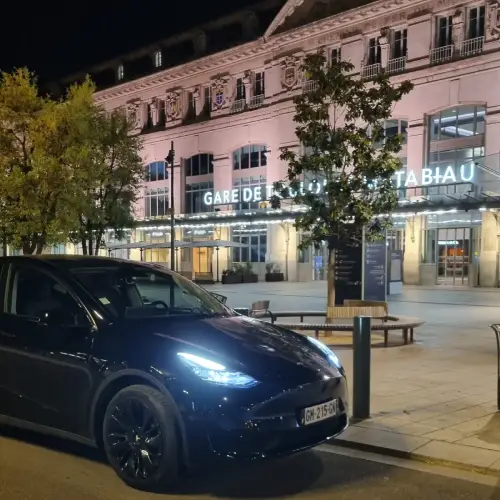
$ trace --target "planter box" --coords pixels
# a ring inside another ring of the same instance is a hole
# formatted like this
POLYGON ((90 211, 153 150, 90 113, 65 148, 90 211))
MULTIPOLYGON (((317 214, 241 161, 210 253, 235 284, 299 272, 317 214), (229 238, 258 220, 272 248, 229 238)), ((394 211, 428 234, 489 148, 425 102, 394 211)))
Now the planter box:
POLYGON ((284 281, 284 273, 280 273, 282 272, 278 273, 266 273, 265 276, 265 281, 268 282, 275 282, 284 281))
POLYGON ((238 284, 243 283, 243 277, 240 275, 222 275, 222 284, 238 284))
POLYGON ((257 283, 258 281, 258 275, 256 274, 250 274, 248 275, 243 275, 243 283, 257 283))

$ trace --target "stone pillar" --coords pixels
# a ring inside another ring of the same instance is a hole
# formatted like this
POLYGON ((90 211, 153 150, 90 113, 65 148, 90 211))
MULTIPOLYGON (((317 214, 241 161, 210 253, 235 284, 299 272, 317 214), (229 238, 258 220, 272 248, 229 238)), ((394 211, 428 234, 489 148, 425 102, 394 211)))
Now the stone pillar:
POLYGON ((389 33, 388 27, 381 30, 381 35, 378 39, 379 44, 381 52, 381 67, 386 69, 390 56, 390 47, 388 35, 389 33))
POLYGON ((497 261, 498 247, 497 224, 496 214, 489 211, 482 212, 481 241, 481 249, 479 259, 479 286, 484 287, 498 287, 498 276, 497 261))
POLYGON ((297 232, 292 223, 284 223, 282 224, 269 224, 267 232, 267 248, 266 263, 273 262, 279 266, 282 273, 286 276, 287 263, 288 261, 288 281, 297 281, 297 232))
POLYGON ((463 9, 457 9, 454 14, 452 20, 452 32, 453 44, 456 52, 460 52, 463 40, 464 40, 464 13, 463 9))
POLYGON ((200 112, 201 112, 203 107, 202 104, 200 107, 200 92, 199 87, 196 87, 193 91, 193 104, 194 108, 193 113, 194 111, 194 116, 197 117, 200 112))
POLYGON ((404 284, 412 285, 416 285, 420 284, 420 270, 421 258, 420 253, 422 229, 422 216, 412 216, 407 218, 406 222, 405 237, 405 248, 403 266, 403 280, 404 284))

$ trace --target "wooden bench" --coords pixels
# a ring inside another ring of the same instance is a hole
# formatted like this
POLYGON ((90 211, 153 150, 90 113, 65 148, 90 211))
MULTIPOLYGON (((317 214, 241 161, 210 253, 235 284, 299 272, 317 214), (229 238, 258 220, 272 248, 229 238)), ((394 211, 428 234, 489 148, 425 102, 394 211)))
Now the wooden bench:
POLYGON ((194 282, 198 284, 214 284, 213 274, 210 272, 196 272, 195 275, 194 282))
POLYGON ((368 316, 383 320, 387 317, 387 308, 382 305, 372 306, 367 305, 359 306, 344 305, 342 306, 328 307, 327 316, 328 319, 352 319, 356 316, 368 316))
POLYGON ((358 307, 383 307, 385 311, 385 316, 389 315, 388 305, 387 302, 381 301, 375 301, 355 300, 351 300, 347 299, 343 301, 345 306, 358 307))

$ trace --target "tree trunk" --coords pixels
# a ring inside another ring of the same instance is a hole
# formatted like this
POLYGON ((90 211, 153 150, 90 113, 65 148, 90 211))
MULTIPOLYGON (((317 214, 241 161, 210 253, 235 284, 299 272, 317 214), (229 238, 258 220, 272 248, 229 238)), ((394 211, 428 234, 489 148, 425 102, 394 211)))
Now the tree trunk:
POLYGON ((21 247, 24 255, 30 255, 34 253, 36 248, 36 243, 35 243, 30 239, 24 239, 23 238, 21 247))
POLYGON ((101 242, 103 237, 104 231, 102 230, 98 230, 96 236, 95 251, 95 255, 99 255, 99 251, 101 246, 101 242))
POLYGON ((82 246, 82 251, 83 255, 88 255, 88 250, 86 237, 84 236, 83 235, 81 240, 82 246))
POLYGON ((327 280, 327 307, 335 307, 335 249, 330 249, 329 247, 328 252, 327 280))
POLYGON ((93 250, 93 240, 92 235, 90 232, 88 239, 88 255, 94 255, 93 250))
POLYGON ((3 231, 2 246, 3 256, 7 256, 8 251, 7 238, 7 232, 4 227, 3 231))

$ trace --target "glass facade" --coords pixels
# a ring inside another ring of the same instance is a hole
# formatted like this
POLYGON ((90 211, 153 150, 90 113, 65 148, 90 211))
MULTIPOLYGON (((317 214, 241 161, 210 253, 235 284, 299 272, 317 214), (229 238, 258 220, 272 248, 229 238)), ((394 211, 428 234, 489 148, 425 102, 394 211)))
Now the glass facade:
POLYGON ((168 173, 166 169, 165 161, 157 161, 151 163, 145 167, 145 178, 146 182, 150 182, 159 181, 163 180, 168 179, 168 173))
POLYGON ((166 216, 168 212, 169 204, 169 200, 168 198, 169 194, 167 188, 159 188, 155 189, 146 189, 144 198, 145 202, 145 218, 154 217, 159 217, 166 216))
POLYGON ((200 175, 213 174, 213 154, 208 154, 204 153, 202 154, 195 155, 185 160, 185 164, 186 174, 187 177, 200 175))
POLYGON ((239 170, 267 166, 267 149, 265 145, 250 145, 241 148, 233 152, 233 170, 239 170))
POLYGON ((185 203, 185 214, 193 214, 213 211, 213 206, 204 204, 203 200, 205 193, 213 191, 214 187, 213 181, 209 181, 205 182, 186 184, 185 203))
POLYGON ((237 210, 258 209, 261 202, 266 200, 266 176, 252 176, 250 177, 244 177, 233 180, 233 188, 238 189, 239 193, 238 198, 240 200, 244 200, 247 192, 247 188, 261 187, 261 201, 239 201, 241 202, 233 205, 233 210, 237 210))
POLYGON ((437 141, 461 138, 465 138, 483 134, 485 130, 485 106, 461 106, 447 109, 429 117, 429 123, 430 141, 437 141))
POLYGON ((258 263, 258 262, 263 263, 266 261, 267 243, 267 226, 263 225, 261 228, 247 229, 233 229, 233 241, 245 245, 240 248, 233 248, 232 252, 232 261, 236 263, 243 263, 247 262, 258 263))

